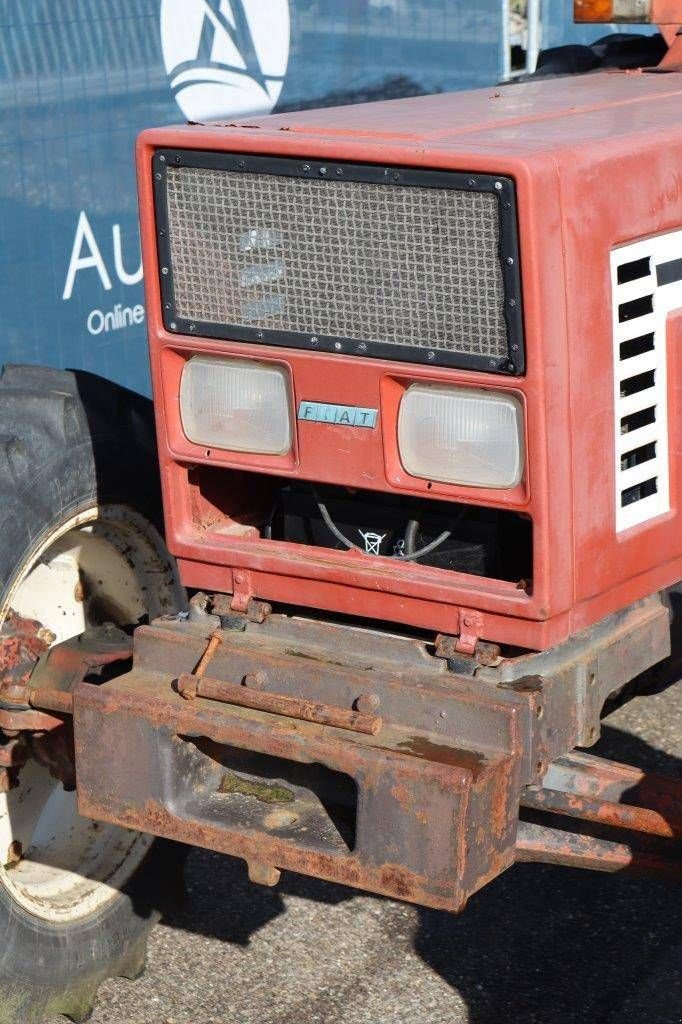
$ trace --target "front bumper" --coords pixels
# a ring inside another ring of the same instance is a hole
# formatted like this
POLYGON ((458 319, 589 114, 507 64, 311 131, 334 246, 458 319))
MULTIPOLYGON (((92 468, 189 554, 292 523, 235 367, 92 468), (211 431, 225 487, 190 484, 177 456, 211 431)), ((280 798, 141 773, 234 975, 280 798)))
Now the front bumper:
POLYGON ((254 881, 274 883, 283 868, 439 909, 460 910, 471 894, 515 861, 521 794, 545 775, 549 763, 595 734, 604 696, 668 653, 668 614, 660 601, 651 599, 602 624, 600 633, 575 639, 565 649, 480 667, 472 657, 468 673, 455 671, 421 642, 350 627, 272 615, 260 624, 232 616, 229 629, 215 630, 215 622, 160 621, 136 631, 132 672, 99 685, 80 682, 72 693, 79 809, 83 815, 243 857, 254 881), (179 694, 178 679, 202 680, 217 699, 179 694), (348 711, 371 708, 379 729, 358 731, 348 711), (240 684, 239 703, 231 696, 240 684))

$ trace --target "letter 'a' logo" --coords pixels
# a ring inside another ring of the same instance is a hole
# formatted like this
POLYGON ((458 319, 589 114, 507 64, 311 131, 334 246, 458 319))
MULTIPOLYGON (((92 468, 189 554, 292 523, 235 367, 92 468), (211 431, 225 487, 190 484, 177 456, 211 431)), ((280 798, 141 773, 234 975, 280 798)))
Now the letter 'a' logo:
POLYGON ((165 66, 176 101, 187 119, 201 121, 271 112, 281 93, 288 62, 290 43, 290 17, 288 0, 162 0, 160 18, 161 42, 165 66))

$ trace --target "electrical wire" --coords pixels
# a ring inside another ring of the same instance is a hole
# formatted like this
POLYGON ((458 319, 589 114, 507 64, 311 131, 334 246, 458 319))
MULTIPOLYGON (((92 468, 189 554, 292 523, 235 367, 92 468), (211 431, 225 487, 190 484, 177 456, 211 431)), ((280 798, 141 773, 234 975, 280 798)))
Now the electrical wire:
POLYGON ((315 488, 313 488, 313 494, 320 513, 326 525, 332 534, 342 543, 348 548, 366 553, 363 548, 353 542, 349 539, 337 528, 330 515, 326 506, 319 497, 315 488))
POLYGON ((412 556, 415 552, 416 539, 419 528, 419 520, 413 519, 408 522, 404 538, 404 547, 406 556, 412 556))
POLYGON ((452 536, 452 530, 443 531, 436 539, 420 549, 416 551, 408 549, 407 537, 411 532, 411 542, 410 546, 414 549, 414 544, 419 526, 418 521, 412 520, 408 525, 406 533, 405 554, 401 560, 406 561, 415 561, 426 556, 434 551, 452 536), (414 523, 414 528, 412 529, 414 523))
MULTIPOLYGON (((411 520, 408 524, 405 535, 405 553, 400 559, 404 561, 415 561, 428 555, 437 549, 451 537, 453 530, 447 530, 440 534, 436 539, 415 552, 414 547, 420 524, 418 520, 411 520)), ((348 548, 367 554, 364 549, 346 537, 333 521, 326 505, 320 498, 315 488, 312 487, 313 495, 323 520, 333 536, 348 548)), ((462 518, 463 512, 461 509, 456 521, 462 518)))

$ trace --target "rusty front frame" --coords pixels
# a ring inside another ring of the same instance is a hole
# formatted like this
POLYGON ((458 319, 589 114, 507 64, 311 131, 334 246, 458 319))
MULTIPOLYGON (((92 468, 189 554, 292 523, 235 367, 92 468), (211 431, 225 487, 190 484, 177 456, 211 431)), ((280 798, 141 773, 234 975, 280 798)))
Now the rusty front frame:
POLYGON ((79 806, 82 814, 243 857, 254 880, 274 880, 282 868, 442 909, 459 910, 472 892, 513 862, 517 797, 521 773, 519 717, 528 714, 524 699, 512 693, 491 694, 483 700, 448 670, 446 662, 428 655, 422 646, 392 638, 378 651, 376 634, 273 617, 270 622, 224 633, 210 661, 211 678, 194 674, 192 669, 205 667, 210 626, 160 622, 136 631, 134 671, 100 686, 82 683, 74 689, 73 708, 79 806), (381 716, 356 711, 366 703, 378 705, 381 716), (248 686, 257 673, 265 691, 248 686), (183 697, 194 678, 192 698, 183 697))
POLYGON ((509 834, 510 807, 505 807, 500 775, 509 780, 513 767, 511 757, 473 766, 464 758, 424 760, 400 749, 399 735, 387 736, 382 747, 343 738, 302 722, 273 723, 268 716, 242 709, 181 711, 159 697, 153 711, 140 718, 138 697, 84 684, 75 695, 75 729, 80 813, 239 856, 248 863, 252 877, 283 868, 442 909, 459 909, 467 899, 467 858, 477 860, 476 874, 491 877, 513 860, 513 836, 509 834), (135 774, 111 772, 102 791, 102 726, 106 727, 107 760, 112 748, 126 760, 138 749, 135 774), (466 853, 467 839, 475 839, 473 825, 484 819, 493 825, 482 849, 466 853), (344 806, 339 800, 343 780, 350 780, 358 795, 344 806), (331 781, 328 793, 319 786, 321 776, 331 781), (499 812, 493 804, 502 794, 499 812))
MULTIPOLYGON (((542 860, 608 870, 639 869, 679 875, 680 787, 668 791, 669 804, 651 799, 661 788, 602 766, 566 753, 594 732, 605 697, 627 682, 633 669, 641 670, 667 655, 667 612, 659 598, 632 607, 552 653, 507 659, 486 649, 481 660, 446 657, 453 645, 440 643, 441 657, 428 644, 360 629, 272 615, 257 623, 233 614, 226 629, 210 614, 194 622, 160 621, 136 631, 133 671, 100 685, 78 682, 72 699, 79 808, 84 815, 235 855, 246 860, 252 880, 273 884, 283 868, 440 909, 460 910, 473 893, 516 860, 542 860), (618 828, 617 840, 582 834, 589 822, 618 828), (635 787, 646 794, 637 810, 626 794, 635 787), (641 851, 631 838, 646 833, 641 851)), ((31 691, 32 706, 57 712, 69 709, 38 688, 31 691)))

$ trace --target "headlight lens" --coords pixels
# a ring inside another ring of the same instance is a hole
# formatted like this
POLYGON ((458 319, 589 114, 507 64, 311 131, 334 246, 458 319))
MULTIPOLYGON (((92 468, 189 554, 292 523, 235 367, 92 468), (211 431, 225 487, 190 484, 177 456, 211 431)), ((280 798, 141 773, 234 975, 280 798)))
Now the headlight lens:
POLYGON ((285 454, 291 450, 292 436, 288 375, 281 367, 255 362, 197 356, 190 359, 183 369, 180 390, 180 410, 183 429, 187 439, 198 444, 227 450, 259 454, 285 454))
POLYGON ((410 475, 436 481, 471 486, 495 488, 509 488, 518 484, 522 478, 524 465, 523 422, 522 407, 517 399, 505 394, 472 389, 434 385, 413 385, 405 392, 400 405, 398 428, 399 451, 403 467, 410 475))

